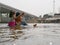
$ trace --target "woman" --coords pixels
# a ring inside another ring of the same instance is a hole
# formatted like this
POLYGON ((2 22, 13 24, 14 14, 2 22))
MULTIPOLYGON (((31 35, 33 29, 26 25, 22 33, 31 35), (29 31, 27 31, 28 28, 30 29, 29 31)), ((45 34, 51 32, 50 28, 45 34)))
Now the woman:
POLYGON ((15 20, 16 22, 16 29, 21 29, 21 27, 20 24, 21 26, 22 17, 24 14, 23 12, 20 16, 20 13, 17 12, 16 15, 18 15, 15 20))

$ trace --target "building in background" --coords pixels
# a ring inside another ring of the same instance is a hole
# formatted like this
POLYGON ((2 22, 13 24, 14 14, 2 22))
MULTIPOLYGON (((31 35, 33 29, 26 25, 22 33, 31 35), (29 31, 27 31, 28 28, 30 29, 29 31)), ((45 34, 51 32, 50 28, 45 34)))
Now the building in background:
POLYGON ((40 23, 60 23, 60 13, 55 13, 54 16, 53 16, 46 14, 42 17, 44 18, 39 18, 38 21, 40 23))
POLYGON ((23 12, 25 13, 25 17, 24 15, 26 22, 32 22, 30 23, 37 22, 38 17, 35 16, 31 14, 25 12, 20 10, 7 5, 5 5, 1 3, 0 4, 0 22, 9 22, 10 20, 9 15, 11 10, 22 13, 23 12), (35 21, 34 22, 34 20, 35 20, 35 21))

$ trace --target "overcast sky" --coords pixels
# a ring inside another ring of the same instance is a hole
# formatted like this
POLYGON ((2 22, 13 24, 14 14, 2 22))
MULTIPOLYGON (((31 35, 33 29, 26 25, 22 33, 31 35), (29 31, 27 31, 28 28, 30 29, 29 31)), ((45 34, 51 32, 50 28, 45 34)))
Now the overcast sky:
MULTIPOLYGON (((10 6, 21 10, 35 15, 38 16, 48 13, 54 12, 53 11, 53 0, 0 0, 1 3, 5 4, 10 6)), ((60 7, 60 0, 54 0, 56 1, 55 4, 55 12, 56 12, 60 11, 58 10, 60 7)))

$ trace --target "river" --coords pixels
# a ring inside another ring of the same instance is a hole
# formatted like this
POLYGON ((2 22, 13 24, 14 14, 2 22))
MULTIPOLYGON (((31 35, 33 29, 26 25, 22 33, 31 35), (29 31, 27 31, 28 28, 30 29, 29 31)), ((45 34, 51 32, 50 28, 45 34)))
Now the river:
MULTIPOLYGON (((34 29, 33 24, 35 23, 31 24, 33 23, 29 24, 27 24, 29 25, 25 28, 21 30, 19 30, 23 32, 21 33, 16 34, 18 33, 15 34, 19 36, 16 36, 19 38, 15 39, 8 37, 10 36, 9 33, 10 33, 9 28, 1 28, 0 31, 0 45, 60 45, 60 24, 58 23, 47 23, 43 24, 45 23, 39 23, 41 24, 37 23, 37 25, 34 29), (1 33, 2 32, 4 33, 1 33)), ((7 24, 0 24, 0 27, 7 27, 7 24)), ((16 32, 17 32, 17 31, 16 30, 16 32)))

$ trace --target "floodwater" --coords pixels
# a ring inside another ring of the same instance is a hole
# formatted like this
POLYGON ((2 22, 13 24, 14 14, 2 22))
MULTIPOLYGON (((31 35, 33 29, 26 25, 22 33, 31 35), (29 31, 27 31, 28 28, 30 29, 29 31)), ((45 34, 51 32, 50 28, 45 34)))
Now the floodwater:
MULTIPOLYGON (((29 25, 25 28, 21 30, 17 30, 14 32, 16 32, 15 36, 16 34, 17 38, 13 38, 10 36, 14 36, 10 33, 12 32, 8 29, 10 28, 0 28, 0 45, 60 45, 60 24, 56 23, 48 23, 50 24, 44 23, 46 24, 42 23, 38 24, 37 22, 37 25, 34 29, 33 24, 27 24, 29 25), (20 32, 19 33, 19 31, 20 31, 20 32)), ((0 27, 7 27, 7 24, 0 24, 0 27)))

